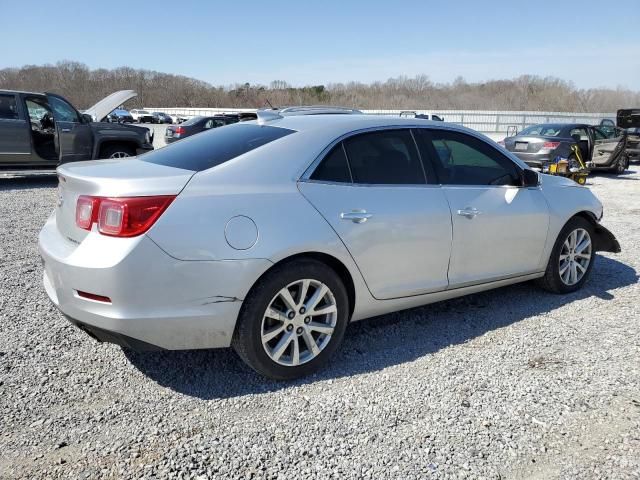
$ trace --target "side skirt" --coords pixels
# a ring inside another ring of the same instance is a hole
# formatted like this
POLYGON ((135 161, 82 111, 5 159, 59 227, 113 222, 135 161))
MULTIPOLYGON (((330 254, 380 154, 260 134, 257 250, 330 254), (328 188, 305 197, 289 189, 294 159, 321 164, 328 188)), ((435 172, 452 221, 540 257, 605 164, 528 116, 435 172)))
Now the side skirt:
POLYGON ((357 321, 376 316, 438 302, 467 295, 527 281, 542 277, 545 271, 530 274, 479 284, 461 287, 417 296, 401 298, 389 300, 380 300, 368 301, 366 305, 356 305, 356 309, 352 317, 351 321, 357 321))

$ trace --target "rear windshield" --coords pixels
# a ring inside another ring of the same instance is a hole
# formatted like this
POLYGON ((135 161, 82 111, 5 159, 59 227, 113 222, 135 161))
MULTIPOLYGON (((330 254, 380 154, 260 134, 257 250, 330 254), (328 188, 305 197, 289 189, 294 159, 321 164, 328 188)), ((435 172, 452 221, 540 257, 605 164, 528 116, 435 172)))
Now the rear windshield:
POLYGON ((558 136, 562 129, 563 125, 553 124, 544 124, 540 125, 536 125, 526 128, 518 135, 523 136, 558 136))
POLYGON ((271 142, 295 132, 289 129, 251 124, 240 123, 220 128, 212 129, 189 138, 184 139, 162 148, 148 153, 140 157, 141 160, 156 164, 195 171, 201 171, 214 167, 271 142))
POLYGON ((190 126, 195 124, 205 118, 201 116, 195 116, 197 117, 193 117, 186 121, 181 124, 184 126, 190 126))

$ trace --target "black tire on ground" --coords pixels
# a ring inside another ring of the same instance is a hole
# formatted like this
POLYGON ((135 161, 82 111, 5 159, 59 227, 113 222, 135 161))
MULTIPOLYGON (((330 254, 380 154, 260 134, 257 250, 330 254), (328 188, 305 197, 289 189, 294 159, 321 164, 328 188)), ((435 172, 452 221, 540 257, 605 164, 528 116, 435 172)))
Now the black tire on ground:
POLYGON ((620 156, 615 166, 612 170, 615 174, 619 175, 623 174, 627 170, 629 165, 629 161, 628 157, 624 156, 620 156))
POLYGON ((589 278, 595 261, 594 238, 594 227, 589 221, 581 217, 572 217, 565 225, 560 232, 553 247, 544 276, 537 280, 537 284, 542 288, 553 293, 564 294, 573 292, 579 290, 589 278), (564 243, 572 232, 577 229, 584 229, 589 235, 591 242, 591 257, 585 273, 579 281, 572 285, 568 285, 561 279, 560 272, 560 256, 564 243))
POLYGON ((258 373, 275 380, 289 380, 308 375, 315 371, 328 361, 342 342, 349 317, 349 300, 344 284, 336 272, 325 264, 313 259, 301 259, 281 264, 267 273, 251 290, 244 300, 238 319, 232 341, 232 347, 243 361, 258 373), (337 309, 336 325, 329 341, 314 359, 296 366, 282 365, 273 360, 266 352, 261 339, 263 317, 268 306, 281 289, 301 279, 312 279, 323 283, 329 288, 335 298, 337 309))
POLYGON ((131 145, 123 144, 112 144, 101 148, 99 159, 117 158, 121 158, 129 156, 135 156, 136 154, 135 149, 131 145))

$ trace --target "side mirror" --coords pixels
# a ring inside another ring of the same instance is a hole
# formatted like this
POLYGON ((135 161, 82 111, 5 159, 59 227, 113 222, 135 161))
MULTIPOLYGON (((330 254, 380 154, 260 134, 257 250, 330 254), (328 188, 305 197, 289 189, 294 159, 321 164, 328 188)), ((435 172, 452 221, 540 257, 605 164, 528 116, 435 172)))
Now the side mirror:
POLYGON ((93 119, 91 115, 84 113, 86 114, 82 114, 82 118, 85 123, 92 123, 93 121, 93 119))
POLYGON ((525 187, 537 187, 539 184, 539 176, 537 172, 530 169, 526 169, 522 171, 523 185, 525 187))

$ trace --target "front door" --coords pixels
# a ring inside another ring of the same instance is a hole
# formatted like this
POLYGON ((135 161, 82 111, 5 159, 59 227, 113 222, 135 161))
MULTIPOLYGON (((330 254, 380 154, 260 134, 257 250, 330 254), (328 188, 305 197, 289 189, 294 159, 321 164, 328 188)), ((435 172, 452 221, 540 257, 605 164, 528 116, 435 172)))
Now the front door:
POLYGON ((56 131, 56 146, 59 156, 59 162, 62 163, 81 160, 87 160, 92 158, 93 142, 93 133, 90 125, 68 101, 56 94, 46 94, 49 105, 53 113, 56 131))
POLYGON ((465 133, 443 130, 427 130, 419 129, 416 134, 422 149, 429 150, 422 155, 432 159, 451 209, 453 230, 453 242, 449 269, 448 273, 450 288, 486 282, 540 271, 543 252, 548 230, 548 206, 540 189, 522 187, 521 173, 513 161, 488 143, 465 133))
POLYGON ((358 266, 372 295, 378 299, 387 299, 421 294, 446 289, 448 284, 447 273, 452 236, 450 211, 443 191, 438 185, 428 184, 411 132, 407 130, 381 130, 357 135, 337 144, 324 158, 308 180, 299 182, 299 189, 336 231, 358 266))

